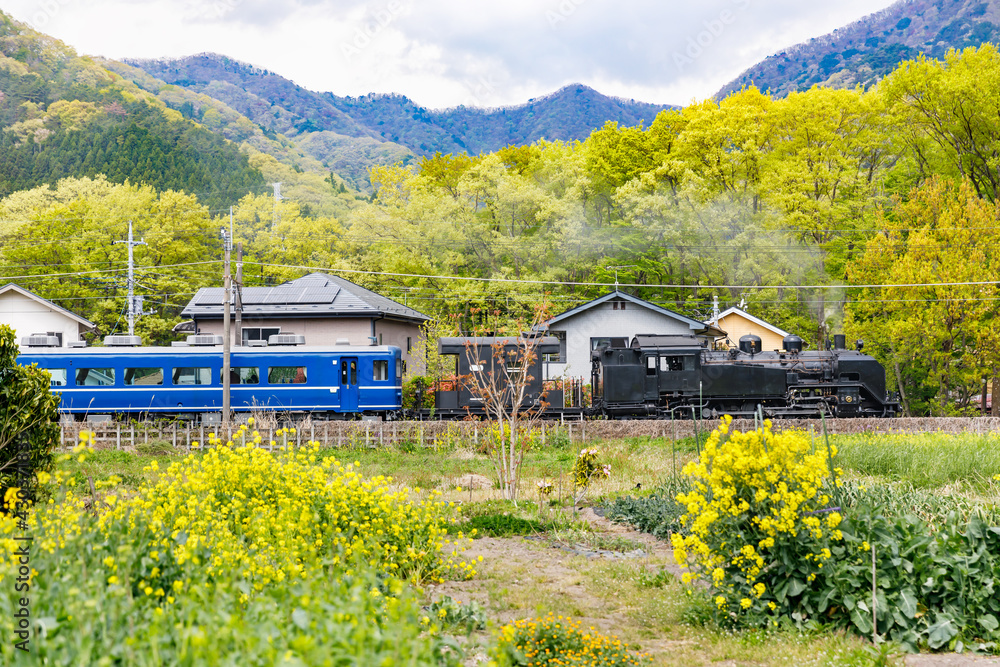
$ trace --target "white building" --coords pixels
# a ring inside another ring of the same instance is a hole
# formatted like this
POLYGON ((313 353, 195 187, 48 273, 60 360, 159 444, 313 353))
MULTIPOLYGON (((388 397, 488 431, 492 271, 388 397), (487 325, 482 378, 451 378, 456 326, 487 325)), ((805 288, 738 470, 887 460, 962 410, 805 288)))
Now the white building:
POLYGON ((14 284, 10 283, 0 287, 0 324, 6 324, 14 329, 19 344, 24 337, 34 334, 46 334, 58 337, 61 346, 66 347, 71 342, 83 340, 81 336, 84 331, 96 328, 95 324, 37 295, 14 284))
POLYGON ((603 342, 610 342, 610 338, 625 338, 629 340, 637 334, 658 334, 663 335, 678 334, 703 335, 709 338, 726 336, 725 332, 707 324, 630 295, 615 291, 558 315, 544 323, 548 334, 560 340, 560 354, 557 362, 553 355, 546 364, 546 378, 570 377, 581 378, 588 383, 591 376, 591 351, 603 342))

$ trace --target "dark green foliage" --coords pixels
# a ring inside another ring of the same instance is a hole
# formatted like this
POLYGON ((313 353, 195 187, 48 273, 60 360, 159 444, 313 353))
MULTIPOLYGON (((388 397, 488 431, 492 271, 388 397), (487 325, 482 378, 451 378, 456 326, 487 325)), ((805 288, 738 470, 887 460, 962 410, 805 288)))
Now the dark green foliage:
POLYGON ((868 638, 872 632, 872 543, 875 547, 876 617, 878 634, 911 650, 993 650, 1000 639, 1000 599, 995 588, 1000 578, 1000 527, 988 525, 976 517, 963 524, 954 514, 935 530, 912 514, 888 519, 875 507, 860 505, 845 514, 843 545, 835 548, 826 574, 800 592, 793 619, 801 622, 818 620, 850 629, 868 638))
POLYGON ((489 536, 494 537, 507 537, 521 535, 529 535, 547 531, 553 527, 550 523, 527 519, 504 513, 497 513, 474 516, 454 527, 454 531, 460 531, 468 535, 474 530, 477 537, 489 536))
POLYGON ((53 395, 50 390, 48 373, 37 368, 20 366, 16 361, 18 348, 14 332, 8 325, 0 325, 0 499, 8 487, 17 486, 18 469, 15 460, 18 437, 27 436, 30 455, 30 470, 34 472, 51 470, 53 453, 59 439, 58 412, 58 396, 53 395))
POLYGON ((686 507, 676 500, 676 496, 690 489, 686 477, 675 482, 671 480, 646 497, 637 497, 627 496, 616 499, 606 506, 605 517, 612 521, 631 525, 642 531, 663 539, 682 528, 679 519, 686 511, 686 507))
POLYGON ((434 407, 434 393, 428 390, 431 384, 431 380, 423 376, 416 376, 404 381, 402 389, 402 406, 404 410, 415 410, 426 409, 434 407))
POLYGON ((211 208, 220 208, 234 200, 235 196, 263 186, 263 176, 249 165, 247 159, 234 144, 191 124, 168 121, 160 109, 141 103, 130 108, 127 121, 94 125, 78 130, 58 130, 38 145, 31 138, 21 143, 8 131, 0 135, 0 150, 6 158, 0 163, 0 196, 70 177, 106 175, 110 181, 148 184, 161 191, 170 189, 197 193, 200 200, 211 208))

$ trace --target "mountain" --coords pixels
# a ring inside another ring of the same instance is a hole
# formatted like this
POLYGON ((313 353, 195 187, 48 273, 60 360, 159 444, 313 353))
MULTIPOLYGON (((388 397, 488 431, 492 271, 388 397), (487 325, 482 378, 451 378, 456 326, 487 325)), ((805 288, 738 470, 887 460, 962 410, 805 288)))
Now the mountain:
POLYGON ((660 110, 673 107, 608 97, 580 84, 569 85, 554 93, 517 106, 488 109, 460 107, 437 111, 420 106, 401 94, 379 94, 351 97, 310 91, 274 73, 210 52, 175 60, 126 60, 132 65, 165 82, 211 96, 223 102, 269 130, 297 139, 316 133, 333 133, 339 141, 310 139, 301 142, 316 157, 327 161, 337 154, 336 146, 357 144, 343 138, 392 144, 403 147, 415 155, 429 156, 437 152, 478 154, 513 144, 522 145, 543 139, 554 140, 574 140, 583 139, 610 120, 626 126, 650 122, 660 110))
POLYGON ((1000 40, 1000 0, 902 0, 887 8, 828 34, 791 47, 767 58, 744 72, 717 93, 717 98, 751 85, 779 97, 794 91, 805 90, 816 84, 840 88, 872 85, 892 71, 902 61, 917 57, 921 53, 933 58, 941 58, 950 48, 960 49, 1000 40))
POLYGON ((202 202, 214 207, 231 201, 231 192, 265 187, 261 173, 250 165, 247 157, 235 144, 170 110, 152 97, 54 39, 40 33, 0 12, 0 156, 0 197, 20 190, 57 182, 61 178, 104 175, 114 182, 148 183, 158 189, 174 189, 197 193, 202 202))

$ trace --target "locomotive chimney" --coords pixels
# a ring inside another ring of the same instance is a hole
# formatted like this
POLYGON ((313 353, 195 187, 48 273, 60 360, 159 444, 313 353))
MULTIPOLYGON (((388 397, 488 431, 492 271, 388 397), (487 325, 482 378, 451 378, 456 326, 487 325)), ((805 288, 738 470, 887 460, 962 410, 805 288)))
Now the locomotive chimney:
POLYGON ((843 334, 834 334, 834 350, 842 350, 846 349, 846 336, 843 334))

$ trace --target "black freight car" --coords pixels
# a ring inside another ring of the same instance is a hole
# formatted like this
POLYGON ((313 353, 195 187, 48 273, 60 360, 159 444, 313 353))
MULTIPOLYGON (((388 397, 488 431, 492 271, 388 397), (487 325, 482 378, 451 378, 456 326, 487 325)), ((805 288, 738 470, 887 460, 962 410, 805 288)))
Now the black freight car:
MULTIPOLYGON (((455 374, 457 378, 453 389, 435 391, 435 416, 442 418, 450 418, 470 416, 485 416, 483 401, 470 388, 472 374, 516 371, 521 365, 525 339, 521 337, 450 337, 438 339, 438 353, 444 355, 454 355, 456 359, 455 374), (497 351, 502 351, 502 355, 509 363, 506 369, 498 369, 497 351)), ((528 377, 524 398, 521 404, 522 408, 535 407, 543 402, 556 406, 563 406, 563 395, 561 390, 550 390, 544 394, 543 355, 559 353, 559 340, 553 337, 545 337, 532 341, 535 355, 526 369, 528 377)))

